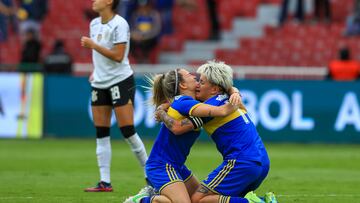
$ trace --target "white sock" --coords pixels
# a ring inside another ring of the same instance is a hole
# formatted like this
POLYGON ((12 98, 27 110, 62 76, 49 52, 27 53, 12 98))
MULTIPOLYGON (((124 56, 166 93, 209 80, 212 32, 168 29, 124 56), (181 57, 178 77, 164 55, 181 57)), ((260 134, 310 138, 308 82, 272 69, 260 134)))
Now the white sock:
POLYGON ((145 149, 145 147, 142 141, 136 132, 135 134, 130 137, 126 139, 125 138, 126 142, 130 145, 132 151, 135 155, 138 160, 143 168, 144 168, 144 172, 146 178, 147 177, 145 171, 145 164, 147 160, 147 153, 145 149))
POLYGON ((96 150, 98 164, 100 172, 100 180, 105 182, 110 183, 110 174, 111 154, 111 149, 110 136, 103 138, 97 138, 96 141, 97 145, 96 150))

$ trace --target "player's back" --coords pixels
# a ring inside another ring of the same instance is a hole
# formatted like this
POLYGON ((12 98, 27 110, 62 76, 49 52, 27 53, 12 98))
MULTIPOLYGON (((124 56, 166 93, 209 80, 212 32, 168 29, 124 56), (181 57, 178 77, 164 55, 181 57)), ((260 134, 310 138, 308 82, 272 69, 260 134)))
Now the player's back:
MULTIPOLYGON (((247 110, 238 109, 240 110, 236 111, 229 115, 224 117, 206 118, 204 126, 203 126, 205 130, 211 137, 216 144, 218 150, 222 155, 224 159, 248 160, 262 162, 268 162, 268 156, 264 145, 257 131, 255 126, 246 111, 247 110)), ((209 99, 204 103, 216 106, 220 106, 226 103, 229 98, 225 95, 218 95, 209 99)))

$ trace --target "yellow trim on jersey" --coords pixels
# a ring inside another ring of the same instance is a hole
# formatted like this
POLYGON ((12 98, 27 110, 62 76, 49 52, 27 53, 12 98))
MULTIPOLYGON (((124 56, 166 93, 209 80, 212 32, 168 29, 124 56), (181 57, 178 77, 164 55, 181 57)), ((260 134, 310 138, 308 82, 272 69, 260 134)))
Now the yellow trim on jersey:
POLYGON ((217 129, 227 123, 235 119, 240 116, 245 115, 246 111, 240 109, 236 111, 227 116, 223 117, 215 117, 210 121, 203 125, 204 130, 206 131, 208 135, 212 135, 216 129, 217 129))
MULTIPOLYGON (((169 107, 167 114, 171 117, 175 119, 176 120, 182 120, 186 118, 188 118, 184 116, 178 112, 178 111, 171 107, 169 107)), ((196 129, 192 130, 194 131, 199 131, 202 129, 200 128, 196 129)))
POLYGON ((174 108, 170 107, 169 106, 168 112, 167 112, 169 116, 170 116, 177 120, 181 120, 185 118, 185 117, 176 110, 174 108))
POLYGON ((203 103, 199 103, 195 105, 190 109, 189 114, 189 115, 193 116, 192 113, 193 110, 197 107, 203 103))
POLYGON ((223 167, 223 168, 218 174, 208 185, 208 187, 213 188, 217 187, 223 180, 231 170, 234 166, 236 161, 235 159, 233 160, 228 160, 228 161, 227 165, 223 167))

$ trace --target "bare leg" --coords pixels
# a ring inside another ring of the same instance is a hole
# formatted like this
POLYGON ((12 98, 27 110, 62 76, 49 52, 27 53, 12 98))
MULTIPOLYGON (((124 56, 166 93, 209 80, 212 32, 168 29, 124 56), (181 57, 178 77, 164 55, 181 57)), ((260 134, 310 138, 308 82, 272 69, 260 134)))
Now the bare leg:
POLYGON ((185 184, 182 182, 177 182, 167 186, 161 191, 161 195, 163 195, 167 197, 173 203, 191 203, 190 197, 187 192, 185 184))
POLYGON ((193 175, 190 179, 185 182, 185 185, 187 190, 190 197, 195 193, 198 188, 199 188, 200 184, 196 177, 194 176, 193 175))
POLYGON ((110 127, 111 118, 111 114, 112 108, 111 106, 92 106, 92 110, 94 125, 97 127, 110 127))
POLYGON ((120 127, 132 125, 134 125, 134 114, 133 105, 130 103, 127 104, 123 106, 119 106, 114 108, 118 125, 120 127))
POLYGON ((196 192, 192 195, 191 199, 192 203, 203 203, 203 200, 207 202, 211 202, 218 203, 219 197, 219 195, 217 195, 205 187, 201 186, 200 186, 196 192))
POLYGON ((168 197, 161 195, 157 195, 159 196, 155 196, 152 200, 151 203, 171 203, 171 200, 167 198, 168 197))

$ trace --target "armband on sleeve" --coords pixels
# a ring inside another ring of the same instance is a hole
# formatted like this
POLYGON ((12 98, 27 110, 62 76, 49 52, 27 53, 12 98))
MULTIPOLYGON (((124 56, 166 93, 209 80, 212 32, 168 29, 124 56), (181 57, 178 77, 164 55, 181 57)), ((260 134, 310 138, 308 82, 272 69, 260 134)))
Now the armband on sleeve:
POLYGON ((202 127, 203 123, 203 120, 199 117, 188 116, 190 117, 188 118, 192 123, 194 127, 194 129, 196 129, 202 127))

